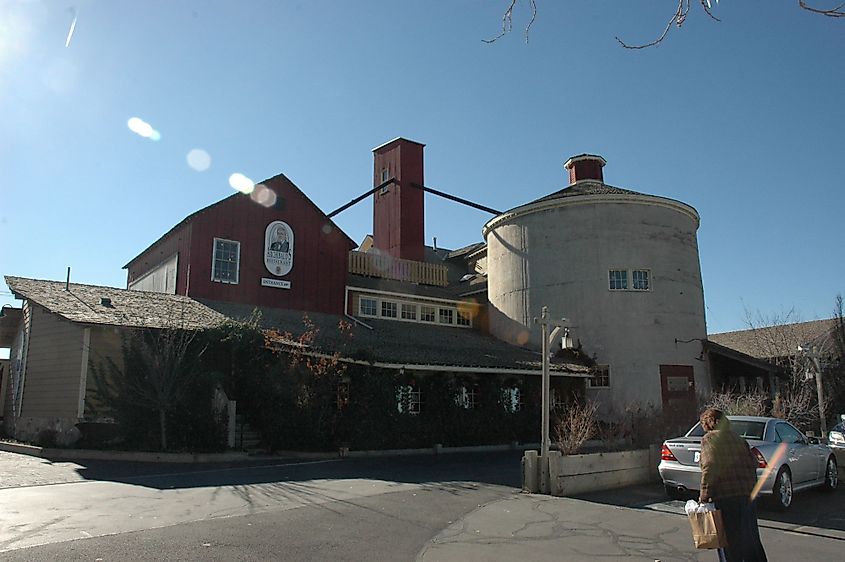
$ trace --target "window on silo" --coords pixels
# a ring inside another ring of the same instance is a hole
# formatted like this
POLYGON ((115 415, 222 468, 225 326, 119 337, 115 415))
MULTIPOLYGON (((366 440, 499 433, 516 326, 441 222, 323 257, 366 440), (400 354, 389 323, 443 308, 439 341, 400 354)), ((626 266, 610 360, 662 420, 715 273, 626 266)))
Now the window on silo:
POLYGON ((627 270, 609 270, 609 290, 628 290, 628 283, 627 270))
POLYGON ((639 290, 646 291, 650 290, 649 270, 632 270, 632 286, 634 290, 639 290))
POLYGON ((214 239, 212 275, 212 281, 235 284, 238 284, 239 268, 239 254, 240 242, 215 238, 214 239))
POLYGON ((591 378, 588 379, 588 384, 589 388, 610 388, 610 369, 609 365, 597 365, 593 370, 591 378))

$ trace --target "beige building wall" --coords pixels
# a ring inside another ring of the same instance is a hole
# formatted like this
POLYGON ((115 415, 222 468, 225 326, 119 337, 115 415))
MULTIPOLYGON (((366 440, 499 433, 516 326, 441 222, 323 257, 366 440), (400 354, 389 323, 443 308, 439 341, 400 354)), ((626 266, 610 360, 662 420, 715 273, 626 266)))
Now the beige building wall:
POLYGON ((122 346, 123 336, 128 331, 114 326, 93 326, 90 333, 90 342, 89 365, 84 404, 83 417, 87 420, 93 420, 111 417, 109 411, 98 401, 97 392, 98 385, 96 371, 100 377, 107 377, 111 374, 108 364, 109 359, 114 362, 118 369, 123 370, 124 366, 122 346))
POLYGON ((696 235, 699 217, 692 207, 667 199, 641 195, 594 195, 565 198, 526 205, 491 220, 484 229, 488 248, 488 291, 490 302, 490 330, 495 336, 512 343, 539 348, 539 329, 532 319, 539 316, 543 306, 548 306, 552 320, 567 317, 574 336, 596 363, 610 366, 611 387, 588 392, 608 409, 619 410, 632 403, 662 405, 660 365, 683 365, 693 367, 696 392, 709 393, 710 383, 706 362, 698 360, 702 338, 706 337, 703 293, 696 235), (651 273, 649 291, 609 291, 609 270, 645 269, 651 273), (678 343, 674 340, 695 340, 689 343, 678 343))

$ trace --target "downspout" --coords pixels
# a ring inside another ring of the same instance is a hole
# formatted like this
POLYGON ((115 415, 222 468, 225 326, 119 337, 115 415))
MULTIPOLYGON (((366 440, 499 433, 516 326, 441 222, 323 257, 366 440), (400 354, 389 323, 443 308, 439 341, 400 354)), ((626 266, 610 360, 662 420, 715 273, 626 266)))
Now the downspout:
POLYGON ((349 314, 348 309, 349 287, 347 286, 344 293, 344 316, 349 319, 353 321, 353 323, 360 325, 370 330, 373 330, 373 327, 363 322, 349 314))

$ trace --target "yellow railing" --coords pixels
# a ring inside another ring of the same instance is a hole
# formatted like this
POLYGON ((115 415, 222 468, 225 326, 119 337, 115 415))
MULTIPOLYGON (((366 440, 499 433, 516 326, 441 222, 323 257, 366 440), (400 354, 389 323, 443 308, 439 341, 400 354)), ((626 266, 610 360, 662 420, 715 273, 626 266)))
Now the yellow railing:
POLYGON ((444 265, 394 258, 389 255, 351 251, 349 255, 349 273, 381 278, 405 281, 425 285, 444 286, 448 285, 447 274, 447 269, 444 265))

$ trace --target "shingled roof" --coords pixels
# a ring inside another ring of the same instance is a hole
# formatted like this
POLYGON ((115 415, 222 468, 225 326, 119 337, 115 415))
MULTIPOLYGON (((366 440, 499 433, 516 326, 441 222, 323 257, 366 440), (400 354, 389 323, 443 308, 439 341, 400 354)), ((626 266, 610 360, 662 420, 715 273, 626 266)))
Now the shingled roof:
POLYGON ((831 343, 831 334, 836 325, 836 318, 805 322, 784 324, 781 325, 707 335, 709 340, 728 348, 738 351, 759 359, 769 359, 792 356, 797 353, 799 345, 815 344, 823 347, 831 343))
POLYGON ((70 321, 88 324, 151 328, 161 328, 174 327, 192 329, 200 329, 216 326, 226 320, 223 315, 195 300, 184 296, 74 283, 70 283, 66 290, 64 282, 4 276, 8 287, 19 298, 26 299, 70 321))
POLYGON ((571 185, 561 190, 535 200, 532 203, 562 198, 593 195, 647 195, 638 192, 608 185, 598 181, 583 180, 571 185))
MULTIPOLYGON (((303 316, 307 315, 319 331, 314 343, 315 348, 330 353, 339 352, 343 357, 408 368, 456 367, 506 373, 510 371, 524 375, 528 370, 539 375, 541 367, 540 353, 511 345, 471 329, 366 318, 366 325, 373 329, 355 323, 343 316, 272 308, 256 308, 240 304, 206 301, 207 305, 231 318, 246 320, 257 310, 260 314, 260 325, 266 329, 273 328, 296 337, 305 331, 303 316), (350 329, 344 334, 337 328, 341 322, 351 323, 350 329)), ((572 363, 553 364, 552 369, 561 374, 584 376, 589 375, 589 367, 572 363)))

